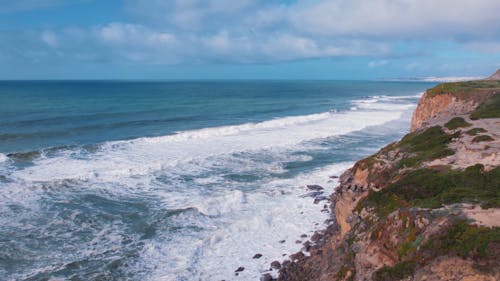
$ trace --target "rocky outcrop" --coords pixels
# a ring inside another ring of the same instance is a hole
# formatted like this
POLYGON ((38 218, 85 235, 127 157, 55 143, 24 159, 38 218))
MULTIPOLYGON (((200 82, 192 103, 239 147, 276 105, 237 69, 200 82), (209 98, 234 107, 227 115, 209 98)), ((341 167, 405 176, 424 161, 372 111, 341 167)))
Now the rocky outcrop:
POLYGON ((462 115, 473 110, 478 105, 475 101, 471 99, 466 100, 460 99, 453 95, 448 93, 433 96, 426 92, 422 97, 412 118, 411 125, 411 133, 422 128, 426 127, 450 116, 457 115, 462 115))
POLYGON ((475 82, 471 84, 447 85, 437 93, 431 89, 422 98, 413 116, 411 133, 398 142, 388 145, 375 154, 358 162, 339 178, 339 186, 331 198, 332 224, 323 231, 316 233, 308 248, 309 255, 295 255, 292 260, 284 262, 280 272, 279 280, 356 280, 500 280, 500 127, 500 119, 494 105, 491 112, 491 101, 500 88, 488 82, 475 82), (489 104, 488 113, 478 114, 489 119, 472 119, 467 116, 479 108, 484 108, 485 103, 489 104))
POLYGON ((488 78, 490 80, 483 80, 463 82, 440 84, 433 88, 426 91, 420 100, 411 121, 411 133, 424 128, 449 120, 451 116, 464 115, 471 112, 490 98, 500 93, 500 80, 495 78, 500 74, 497 70, 497 73, 488 78))
POLYGON ((500 69, 498 69, 494 74, 487 78, 485 79, 488 80, 500 80, 500 69))

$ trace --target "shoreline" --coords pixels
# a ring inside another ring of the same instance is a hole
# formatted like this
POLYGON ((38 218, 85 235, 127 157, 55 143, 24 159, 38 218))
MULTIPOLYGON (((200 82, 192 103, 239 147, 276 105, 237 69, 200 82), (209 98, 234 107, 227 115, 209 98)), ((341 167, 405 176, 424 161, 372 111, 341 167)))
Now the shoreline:
MULTIPOLYGON (((466 276, 478 280, 496 280, 500 278, 499 263, 500 251, 484 252, 488 249, 495 249, 500 242, 500 205, 496 202, 500 175, 500 135, 498 106, 500 94, 500 80, 479 80, 467 82, 441 84, 425 92, 413 114, 411 132, 398 141, 387 145, 371 156, 360 160, 342 174, 329 203, 331 222, 325 229, 314 234, 308 248, 293 255, 282 264, 277 280, 289 281, 322 280, 461 280, 466 276), (472 240, 464 245, 455 237, 444 245, 442 240, 458 231, 472 240), (478 264, 487 265, 488 270, 478 270, 478 264), (476 250, 461 249, 466 246, 476 250), (476 192, 477 185, 483 186, 476 192)), ((265 274, 260 280, 276 280, 265 274)))

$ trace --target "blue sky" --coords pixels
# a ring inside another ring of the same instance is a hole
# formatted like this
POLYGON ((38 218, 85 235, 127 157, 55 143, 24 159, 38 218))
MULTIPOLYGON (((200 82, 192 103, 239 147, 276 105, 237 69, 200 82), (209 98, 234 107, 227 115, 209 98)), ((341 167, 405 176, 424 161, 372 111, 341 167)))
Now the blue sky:
POLYGON ((0 79, 368 79, 434 76, 486 76, 500 67, 500 1, 495 0, 287 0, 85 0, 4 0, 0 2, 0 79))

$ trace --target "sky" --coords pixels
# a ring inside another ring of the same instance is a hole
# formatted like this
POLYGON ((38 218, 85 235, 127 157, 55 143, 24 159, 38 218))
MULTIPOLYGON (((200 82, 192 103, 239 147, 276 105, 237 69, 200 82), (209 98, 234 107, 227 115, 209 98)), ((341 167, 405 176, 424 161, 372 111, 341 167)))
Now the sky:
POLYGON ((500 0, 243 0, 1 0, 0 5, 0 80, 21 79, 273 79, 377 79, 437 76, 487 76, 500 67, 500 0))

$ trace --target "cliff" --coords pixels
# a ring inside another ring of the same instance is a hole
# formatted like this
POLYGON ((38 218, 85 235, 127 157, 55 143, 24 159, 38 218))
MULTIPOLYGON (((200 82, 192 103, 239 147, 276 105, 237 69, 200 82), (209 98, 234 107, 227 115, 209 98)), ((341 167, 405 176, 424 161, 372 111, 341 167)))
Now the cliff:
POLYGON ((442 84, 427 91, 421 99, 412 119, 411 132, 398 142, 390 144, 371 156, 358 162, 340 177, 337 191, 331 197, 332 223, 328 228, 314 236, 307 253, 292 255, 291 260, 284 263, 278 280, 500 280, 500 81, 492 80, 442 84))
POLYGON ((494 74, 487 78, 485 79, 488 80, 500 80, 500 69, 498 69, 494 74))

